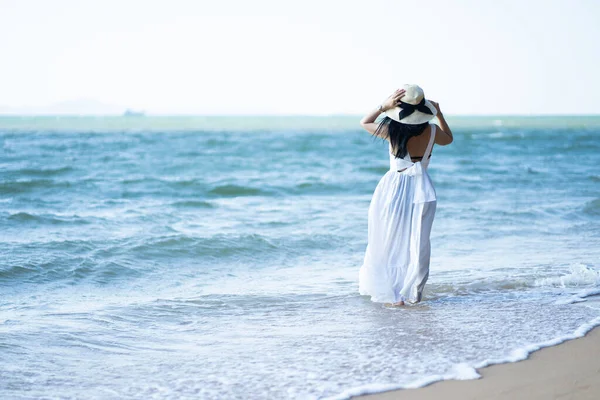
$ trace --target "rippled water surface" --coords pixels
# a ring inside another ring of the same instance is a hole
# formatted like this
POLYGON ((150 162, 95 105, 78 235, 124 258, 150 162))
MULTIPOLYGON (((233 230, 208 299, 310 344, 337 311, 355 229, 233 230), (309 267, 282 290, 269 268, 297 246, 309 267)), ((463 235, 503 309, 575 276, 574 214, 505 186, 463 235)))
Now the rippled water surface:
POLYGON ((400 309, 385 308, 357 294, 357 277, 366 245, 367 207, 376 184, 388 168, 386 145, 359 129, 354 117, 226 118, 2 118, 0 122, 0 393, 1 399, 70 398, 192 399, 205 398, 324 398, 405 386, 461 375, 463 369, 514 358, 519 349, 565 337, 600 322, 600 308, 590 295, 600 293, 600 118, 454 118, 455 143, 434 149, 430 170, 438 195, 430 278, 421 304, 400 309))

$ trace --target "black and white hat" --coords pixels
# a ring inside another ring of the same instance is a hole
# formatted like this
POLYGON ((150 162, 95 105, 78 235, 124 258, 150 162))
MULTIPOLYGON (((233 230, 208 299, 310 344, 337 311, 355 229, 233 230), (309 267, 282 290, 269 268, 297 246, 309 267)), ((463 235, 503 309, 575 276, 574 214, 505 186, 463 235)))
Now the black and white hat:
POLYGON ((436 109, 429 101, 425 99, 423 90, 418 85, 410 84, 406 84, 401 88, 405 90, 405 94, 400 101, 400 105, 384 112, 387 116, 395 121, 405 124, 415 125, 427 122, 434 118, 437 113, 436 109))

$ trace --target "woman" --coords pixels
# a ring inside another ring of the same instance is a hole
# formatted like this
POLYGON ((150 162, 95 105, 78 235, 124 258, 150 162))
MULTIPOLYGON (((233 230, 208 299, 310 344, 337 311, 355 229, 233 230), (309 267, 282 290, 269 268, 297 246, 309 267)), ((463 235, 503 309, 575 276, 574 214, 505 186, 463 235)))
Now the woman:
POLYGON ((394 93, 382 104, 362 119, 361 124, 368 132, 389 141, 390 169, 382 178, 376 188, 368 211, 368 245, 359 276, 359 292, 363 295, 370 295, 372 301, 401 306, 406 302, 416 303, 421 300, 423 288, 428 278, 430 257, 430 234, 436 207, 436 193, 427 171, 433 144, 448 145, 453 141, 452 133, 441 112, 438 104, 426 100, 422 89, 416 85, 406 85, 394 93), (437 115, 440 126, 428 123, 437 115), (383 112, 387 116, 379 123, 374 122, 383 112))

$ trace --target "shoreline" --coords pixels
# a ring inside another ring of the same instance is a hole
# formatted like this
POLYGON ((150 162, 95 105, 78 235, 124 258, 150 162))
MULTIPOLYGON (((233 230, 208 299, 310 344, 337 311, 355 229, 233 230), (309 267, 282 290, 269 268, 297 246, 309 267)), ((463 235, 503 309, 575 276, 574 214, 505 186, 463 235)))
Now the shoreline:
POLYGON ((463 400, 488 399, 530 399, 534 400, 557 399, 600 399, 600 326, 595 326, 582 337, 575 338, 531 352, 525 360, 496 364, 476 369, 481 378, 469 380, 442 380, 420 388, 391 390, 384 392, 351 397, 354 400, 408 400, 459 399, 463 400))

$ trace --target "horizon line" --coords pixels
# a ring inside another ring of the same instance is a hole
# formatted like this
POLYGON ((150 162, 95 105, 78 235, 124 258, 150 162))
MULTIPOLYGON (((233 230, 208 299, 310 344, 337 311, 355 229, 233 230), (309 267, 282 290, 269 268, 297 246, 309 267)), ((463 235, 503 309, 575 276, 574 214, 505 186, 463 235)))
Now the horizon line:
MULTIPOLYGON (((150 113, 132 116, 112 113, 108 114, 94 114, 60 113, 56 114, 48 113, 0 113, 0 118, 15 117, 79 117, 100 118, 104 117, 117 118, 124 118, 134 120, 157 117, 199 117, 208 118, 239 117, 262 118, 266 117, 271 118, 276 118, 280 117, 287 118, 309 117, 316 118, 345 117, 356 117, 360 118, 361 114, 340 113, 324 114, 259 114, 206 114, 184 113, 150 113)), ((459 117, 530 117, 534 118, 545 117, 600 117, 600 113, 592 114, 587 113, 577 114, 565 114, 541 113, 537 114, 533 113, 523 114, 511 113, 487 114, 468 114, 459 113, 455 114, 444 114, 448 118, 459 117)))

